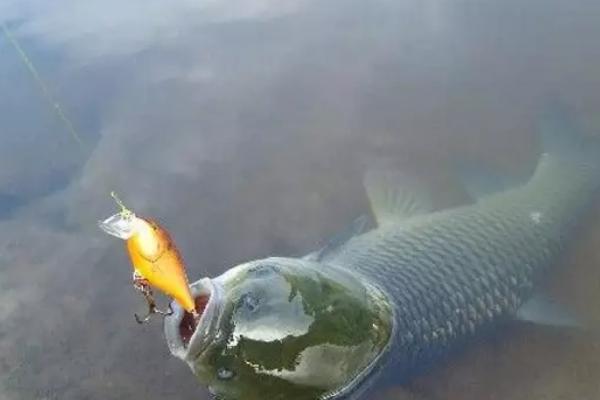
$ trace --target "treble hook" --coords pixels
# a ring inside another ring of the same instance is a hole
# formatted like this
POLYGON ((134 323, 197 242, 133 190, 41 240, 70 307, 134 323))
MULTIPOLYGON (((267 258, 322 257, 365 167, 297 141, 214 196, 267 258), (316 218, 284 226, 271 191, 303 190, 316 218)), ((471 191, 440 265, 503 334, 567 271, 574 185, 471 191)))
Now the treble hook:
POLYGON ((153 314, 158 314, 164 316, 168 316, 173 314, 173 309, 169 303, 169 310, 160 310, 157 306, 156 302, 154 298, 152 289, 146 280, 134 272, 134 288, 138 290, 144 297, 147 303, 148 307, 148 312, 141 318, 136 312, 134 316, 137 323, 142 324, 148 322, 153 314))

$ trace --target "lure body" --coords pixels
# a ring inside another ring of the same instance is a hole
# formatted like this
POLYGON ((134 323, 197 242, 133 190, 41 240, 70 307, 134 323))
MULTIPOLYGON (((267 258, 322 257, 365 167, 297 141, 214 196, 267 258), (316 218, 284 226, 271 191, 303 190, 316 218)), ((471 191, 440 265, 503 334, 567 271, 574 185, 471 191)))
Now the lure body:
POLYGON ((177 301, 186 311, 193 312, 195 305, 190 291, 183 260, 168 232, 154 221, 137 217, 137 228, 132 236, 126 240, 126 247, 134 269, 134 273, 145 280, 152 286, 160 290, 177 301))
POLYGON ((132 211, 128 210, 113 192, 113 197, 121 208, 120 212, 104 220, 99 222, 99 227, 108 234, 124 240, 134 271, 134 286, 143 293, 149 303, 150 311, 148 315, 155 313, 164 313, 157 310, 150 287, 156 288, 175 300, 184 310, 195 315, 195 304, 190 290, 183 260, 169 233, 154 220, 136 216, 132 211))

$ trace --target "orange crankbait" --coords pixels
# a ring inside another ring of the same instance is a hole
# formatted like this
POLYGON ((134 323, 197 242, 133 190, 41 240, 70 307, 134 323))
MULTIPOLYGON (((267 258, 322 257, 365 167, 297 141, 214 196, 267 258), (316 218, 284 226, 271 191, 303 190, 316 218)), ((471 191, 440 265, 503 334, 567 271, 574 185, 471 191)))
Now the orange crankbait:
POLYGON ((141 318, 136 315, 136 320, 141 323, 147 321, 153 313, 169 314, 169 311, 162 311, 157 308, 151 287, 157 288, 175 300, 187 311, 193 315, 197 315, 194 300, 190 291, 183 261, 168 232, 152 220, 136 216, 133 212, 126 208, 114 193, 110 194, 121 208, 120 212, 99 223, 100 228, 107 233, 122 239, 126 241, 126 247, 133 266, 133 286, 142 293, 148 302, 149 310, 147 315, 141 318))

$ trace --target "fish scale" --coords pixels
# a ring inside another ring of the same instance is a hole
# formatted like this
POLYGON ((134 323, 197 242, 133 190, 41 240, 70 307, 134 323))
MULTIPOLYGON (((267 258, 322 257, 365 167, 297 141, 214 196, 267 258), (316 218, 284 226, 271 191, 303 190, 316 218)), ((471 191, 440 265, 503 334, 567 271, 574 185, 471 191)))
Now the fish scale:
POLYGON ((534 285, 562 248, 577 216, 584 208, 596 186, 595 177, 588 169, 546 156, 528 184, 484 199, 472 205, 435 213, 385 225, 375 230, 349 240, 329 262, 356 270, 386 291, 396 306, 397 333, 396 340, 400 355, 395 361, 404 371, 409 371, 449 351, 469 337, 513 315, 523 302, 531 296, 534 285), (566 180, 557 185, 556 177, 562 177, 566 180))

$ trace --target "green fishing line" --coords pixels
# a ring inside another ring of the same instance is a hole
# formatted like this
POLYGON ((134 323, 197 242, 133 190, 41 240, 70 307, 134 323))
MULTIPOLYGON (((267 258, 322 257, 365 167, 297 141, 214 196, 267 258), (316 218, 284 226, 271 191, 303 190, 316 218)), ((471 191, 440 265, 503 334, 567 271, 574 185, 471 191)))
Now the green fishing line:
POLYGON ((64 124, 68 133, 78 144, 83 151, 85 149, 85 145, 81 137, 78 133, 70 119, 67 116, 59 102, 53 97, 48 87, 40 75, 29 57, 17 40, 12 34, 4 22, 0 24, 5 37, 15 50, 23 63, 27 68, 41 90, 42 94, 49 103, 56 114, 64 124))

